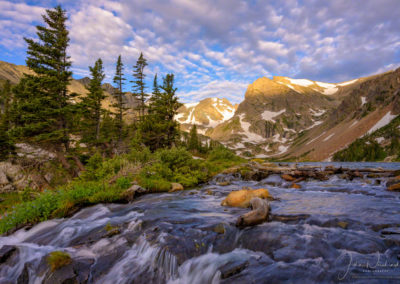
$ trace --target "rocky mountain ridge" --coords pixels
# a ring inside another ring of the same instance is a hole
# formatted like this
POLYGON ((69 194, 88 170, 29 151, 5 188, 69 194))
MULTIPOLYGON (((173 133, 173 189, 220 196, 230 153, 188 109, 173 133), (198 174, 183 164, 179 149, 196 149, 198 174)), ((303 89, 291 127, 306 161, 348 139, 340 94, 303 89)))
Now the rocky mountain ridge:
MULTIPOLYGON (((335 84, 302 79, 294 79, 286 77, 260 78, 248 86, 244 99, 240 104, 234 105, 226 99, 216 98, 208 98, 196 103, 183 104, 175 118, 181 124, 182 131, 188 131, 195 123, 199 133, 222 143, 242 156, 290 160, 310 160, 315 161, 330 160, 336 152, 344 149, 357 139, 371 133, 388 124, 400 114, 400 68, 385 73, 335 84)), ((20 66, 0 61, 0 84, 6 80, 16 85, 24 73, 32 73, 26 66, 20 66)), ((83 95, 87 93, 85 86, 89 81, 88 77, 77 80, 72 80, 68 90, 83 95)), ((137 103, 131 93, 127 93, 125 98, 128 110, 127 121, 134 119, 137 103)), ((112 105, 115 99, 112 94, 114 87, 107 83, 103 85, 107 97, 102 106, 112 111, 112 105)))
MULTIPOLYGON (((247 89, 244 100, 240 103, 231 118, 215 122, 210 126, 208 122, 192 121, 185 116, 185 129, 190 129, 190 124, 195 124, 199 127, 208 126, 204 134, 234 150, 238 155, 278 159, 301 160, 311 160, 318 161, 331 159, 334 153, 344 148, 355 140, 384 126, 400 114, 399 96, 400 88, 400 69, 336 84, 319 82, 306 79, 294 79, 286 77, 260 78, 254 81, 247 89)), ((183 118, 184 114, 180 114, 178 118, 183 118)), ((192 106, 197 104, 188 104, 192 106)))

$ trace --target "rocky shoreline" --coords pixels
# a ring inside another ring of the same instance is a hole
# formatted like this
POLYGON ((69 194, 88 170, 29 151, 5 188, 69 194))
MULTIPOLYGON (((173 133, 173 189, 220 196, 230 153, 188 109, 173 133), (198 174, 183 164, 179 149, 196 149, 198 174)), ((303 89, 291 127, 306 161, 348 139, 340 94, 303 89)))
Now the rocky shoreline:
MULTIPOLYGON (((227 169, 222 173, 223 175, 230 174, 237 177, 240 177, 245 180, 249 180, 260 181, 273 174, 280 175, 283 180, 291 183, 291 187, 296 188, 300 187, 297 183, 302 181, 313 180, 325 181, 335 175, 341 179, 345 179, 351 181, 356 178, 365 179, 369 182, 368 178, 373 178, 377 184, 386 184, 388 190, 399 191, 400 189, 400 169, 396 170, 379 168, 361 168, 355 169, 351 168, 328 166, 324 167, 318 166, 300 166, 296 164, 282 164, 249 162, 245 164, 227 169)), ((220 185, 228 185, 228 181, 223 179, 222 176, 219 180, 220 185)))

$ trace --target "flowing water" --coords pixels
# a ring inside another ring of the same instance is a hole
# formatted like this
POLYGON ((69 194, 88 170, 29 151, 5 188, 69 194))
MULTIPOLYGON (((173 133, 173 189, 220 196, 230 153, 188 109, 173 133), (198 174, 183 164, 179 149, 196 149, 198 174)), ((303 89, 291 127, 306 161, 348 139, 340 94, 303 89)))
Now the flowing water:
MULTIPOLYGON (((246 181, 228 176, 217 176, 231 180, 230 186, 218 186, 215 180, 196 189, 175 193, 151 194, 143 196, 129 204, 101 204, 82 210, 70 218, 53 220, 41 223, 28 230, 22 229, 9 236, 0 238, 0 247, 6 245, 18 247, 16 251, 0 268, 0 283, 57 283, 49 275, 46 257, 52 251, 60 250, 69 253, 73 259, 73 271, 89 283, 202 283, 328 283, 341 282, 378 283, 399 283, 400 276, 400 193, 386 191, 385 182, 373 178, 348 180, 333 176, 327 181, 300 181, 301 189, 293 189, 277 175, 272 175, 261 181, 246 181), (250 210, 246 209, 223 207, 219 204, 230 191, 240 189, 244 186, 255 188, 267 188, 278 200, 270 202, 271 210, 271 221, 257 226, 239 229, 234 225, 238 216, 250 210), (120 233, 106 236, 106 224, 118 227, 120 233)), ((399 164, 373 164, 372 166, 387 166, 399 169, 399 164)), ((357 168, 363 165, 353 164, 357 168)))

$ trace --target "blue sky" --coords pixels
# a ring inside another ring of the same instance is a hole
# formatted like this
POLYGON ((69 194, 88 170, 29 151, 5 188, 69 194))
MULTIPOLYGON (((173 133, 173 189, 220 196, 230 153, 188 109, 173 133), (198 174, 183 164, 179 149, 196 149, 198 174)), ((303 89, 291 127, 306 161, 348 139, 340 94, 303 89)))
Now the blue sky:
POLYGON ((23 37, 35 37, 35 25, 40 24, 44 9, 60 4, 68 11, 68 25, 71 40, 69 50, 73 64, 74 78, 80 78, 88 75, 88 66, 101 56, 105 64, 108 82, 112 78, 116 59, 120 53, 126 68, 127 78, 131 81, 131 71, 141 50, 149 62, 147 72, 149 85, 155 73, 162 75, 171 72, 175 74, 178 93, 183 102, 197 101, 206 97, 224 97, 233 102, 240 102, 249 83, 260 77, 284 76, 330 82, 340 82, 389 70, 400 66, 400 12, 398 0, 334 0, 330 1, 308 0, 264 1, 218 0, 145 0, 74 0, 42 0, 16 1, 0 0, 0 60, 21 64, 25 62, 26 48, 23 37))

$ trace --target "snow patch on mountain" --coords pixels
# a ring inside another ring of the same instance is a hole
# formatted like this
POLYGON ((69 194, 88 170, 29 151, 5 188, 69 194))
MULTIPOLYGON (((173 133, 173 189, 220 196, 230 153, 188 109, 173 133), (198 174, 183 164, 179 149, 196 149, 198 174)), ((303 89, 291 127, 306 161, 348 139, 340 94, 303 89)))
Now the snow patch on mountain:
POLYGON ((390 123, 393 119, 397 117, 397 115, 392 115, 390 111, 386 113, 384 117, 375 124, 367 133, 368 134, 370 134, 379 129, 385 126, 390 123))
POLYGON ((317 85, 323 88, 324 88, 323 94, 328 95, 332 95, 338 91, 337 85, 335 84, 319 82, 315 82, 317 85))
POLYGON ((314 83, 313 81, 306 79, 298 79, 286 78, 288 77, 284 78, 288 80, 294 85, 295 85, 307 87, 313 85, 314 83))
POLYGON ((328 136, 324 139, 323 140, 324 142, 327 141, 335 135, 335 133, 332 134, 328 136))
POLYGON ((194 103, 185 103, 184 106, 188 109, 196 107, 199 103, 200 102, 196 102, 194 103))
POLYGON ((359 80, 357 79, 353 79, 355 80, 347 81, 342 83, 336 84, 340 86, 346 86, 354 83, 359 80))
POLYGON ((284 109, 282 110, 277 112, 269 111, 267 110, 262 113, 261 116, 264 120, 273 122, 274 123, 275 123, 275 119, 274 121, 273 118, 280 115, 285 112, 286 112, 286 109, 284 109))
POLYGON ((361 97, 361 106, 362 106, 367 103, 367 101, 366 97, 362 96, 364 97, 361 97))
POLYGON ((261 142, 265 140, 265 138, 260 135, 256 134, 257 133, 250 132, 249 127, 250 129, 251 124, 249 122, 243 121, 245 114, 243 113, 239 115, 240 123, 242 129, 242 133, 248 138, 242 141, 249 142, 261 142))

